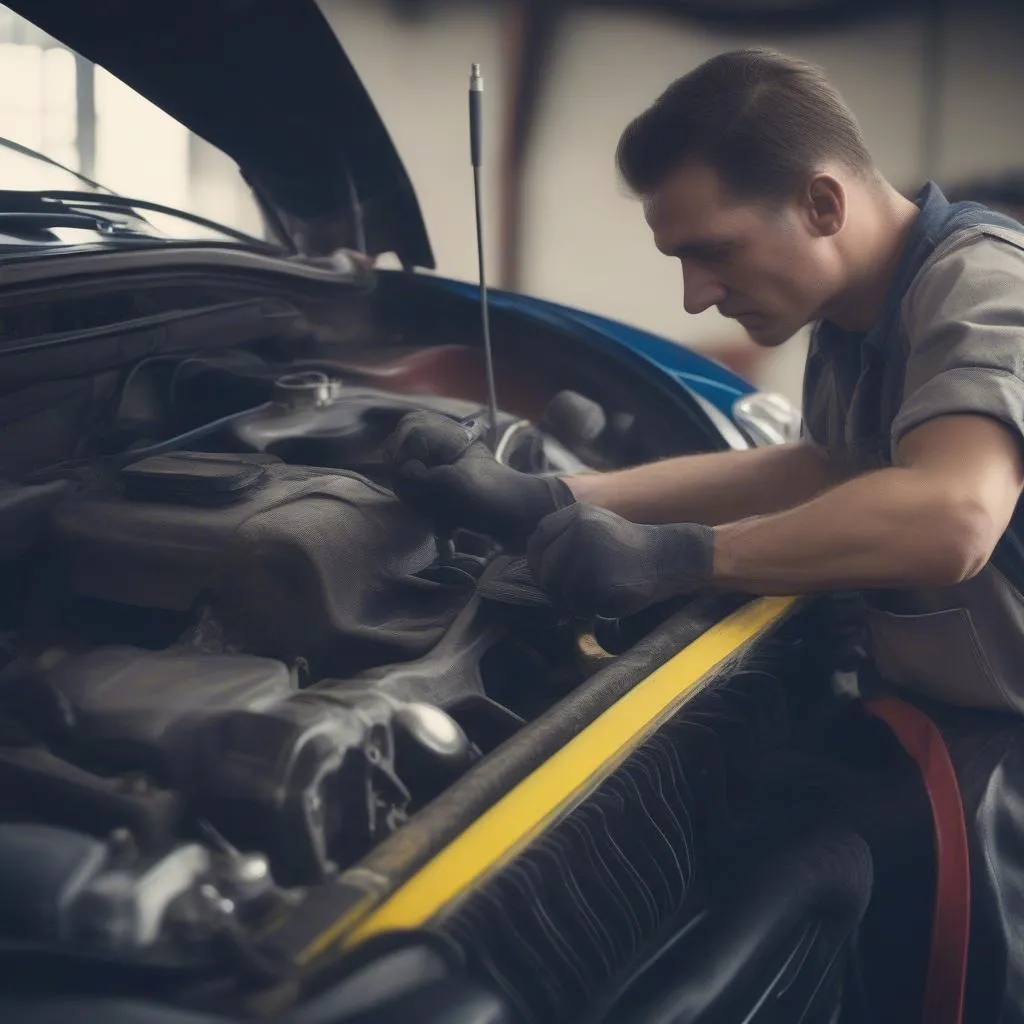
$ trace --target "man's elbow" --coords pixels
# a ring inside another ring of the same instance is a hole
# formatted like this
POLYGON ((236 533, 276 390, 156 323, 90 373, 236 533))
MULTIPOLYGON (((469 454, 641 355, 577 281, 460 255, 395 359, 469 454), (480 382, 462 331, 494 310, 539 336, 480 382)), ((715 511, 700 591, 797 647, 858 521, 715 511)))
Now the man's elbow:
POLYGON ((950 503, 932 535, 939 546, 935 569, 938 578, 933 581, 933 585, 952 586, 965 582, 979 574, 989 562, 1002 531, 991 512, 980 500, 965 498, 950 503))

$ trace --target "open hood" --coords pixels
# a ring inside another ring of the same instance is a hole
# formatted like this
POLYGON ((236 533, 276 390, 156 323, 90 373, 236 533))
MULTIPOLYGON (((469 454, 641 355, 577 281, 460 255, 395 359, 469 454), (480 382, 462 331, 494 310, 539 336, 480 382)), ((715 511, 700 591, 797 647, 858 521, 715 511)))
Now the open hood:
POLYGON ((104 68, 237 162, 275 229, 304 254, 321 255, 339 247, 396 253, 406 266, 434 267, 433 256, 418 200, 390 136, 356 72, 314 0, 91 0, 87 3, 64 0, 5 0, 6 5, 75 51, 104 68))

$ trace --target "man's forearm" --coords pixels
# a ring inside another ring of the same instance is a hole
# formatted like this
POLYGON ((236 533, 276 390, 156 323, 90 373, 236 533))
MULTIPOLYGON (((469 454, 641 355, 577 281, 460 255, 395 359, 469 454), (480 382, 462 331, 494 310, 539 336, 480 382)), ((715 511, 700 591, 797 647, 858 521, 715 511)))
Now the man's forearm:
POLYGON ((914 469, 890 468, 864 475, 837 486, 806 504, 781 513, 715 526, 713 584, 724 588, 766 595, 833 590, 955 585, 980 570, 987 560, 995 537, 990 520, 977 503, 951 495, 949 488, 914 469))
POLYGON ((653 524, 679 522, 693 522, 715 525, 780 511, 804 503, 844 479, 844 474, 823 450, 807 443, 684 456, 624 470, 564 478, 577 499, 607 509, 634 522, 653 524))

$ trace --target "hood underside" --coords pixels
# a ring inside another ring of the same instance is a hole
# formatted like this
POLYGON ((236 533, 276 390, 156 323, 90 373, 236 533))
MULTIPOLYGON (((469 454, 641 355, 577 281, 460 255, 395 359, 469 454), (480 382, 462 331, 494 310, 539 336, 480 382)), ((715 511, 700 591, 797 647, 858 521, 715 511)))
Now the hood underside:
POLYGON ((58 0, 9 0, 8 6, 86 58, 99 65, 236 161, 278 229, 304 253, 321 254, 340 247, 396 253, 406 266, 435 266, 419 203, 397 151, 362 82, 314 0, 125 0, 91 0, 87 5, 58 0))

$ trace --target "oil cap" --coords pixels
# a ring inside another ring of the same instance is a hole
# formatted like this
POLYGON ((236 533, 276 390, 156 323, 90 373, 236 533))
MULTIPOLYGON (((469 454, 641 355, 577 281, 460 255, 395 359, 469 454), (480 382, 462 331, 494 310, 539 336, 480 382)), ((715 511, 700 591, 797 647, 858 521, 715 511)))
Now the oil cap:
POLYGON ((316 408, 330 404, 335 401, 342 386, 340 382, 330 379, 325 373, 318 371, 303 371, 279 377, 274 383, 274 404, 292 409, 316 408))

